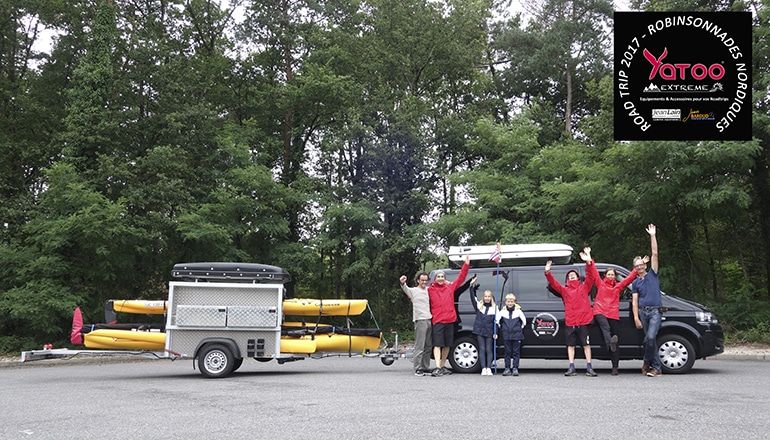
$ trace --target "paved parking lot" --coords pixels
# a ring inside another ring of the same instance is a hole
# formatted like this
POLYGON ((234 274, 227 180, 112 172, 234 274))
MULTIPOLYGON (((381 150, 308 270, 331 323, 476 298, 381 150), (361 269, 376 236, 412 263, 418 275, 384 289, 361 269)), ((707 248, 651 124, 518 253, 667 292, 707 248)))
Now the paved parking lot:
POLYGON ((468 438, 723 438, 727 437, 766 438, 770 424, 770 362, 715 359, 698 361, 689 375, 648 378, 638 374, 639 362, 621 363, 621 376, 610 377, 606 361, 595 362, 601 377, 562 377, 564 361, 522 361, 522 377, 459 375, 437 378, 412 376, 410 360, 399 360, 387 368, 376 359, 346 358, 310 359, 283 365, 247 360, 233 377, 217 380, 202 379, 189 361, 85 362, 61 365, 47 361, 0 369, 0 439, 177 439, 182 438, 289 439, 468 438))

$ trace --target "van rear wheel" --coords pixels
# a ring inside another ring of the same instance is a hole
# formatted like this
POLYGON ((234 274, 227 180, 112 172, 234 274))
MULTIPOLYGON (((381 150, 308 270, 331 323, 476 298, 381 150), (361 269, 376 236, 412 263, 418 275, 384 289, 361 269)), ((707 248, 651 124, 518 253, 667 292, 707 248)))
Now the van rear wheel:
POLYGON ((453 371, 460 373, 477 373, 481 371, 479 359, 479 352, 476 338, 469 336, 464 336, 457 339, 454 344, 450 349, 448 357, 449 362, 452 367, 453 371))

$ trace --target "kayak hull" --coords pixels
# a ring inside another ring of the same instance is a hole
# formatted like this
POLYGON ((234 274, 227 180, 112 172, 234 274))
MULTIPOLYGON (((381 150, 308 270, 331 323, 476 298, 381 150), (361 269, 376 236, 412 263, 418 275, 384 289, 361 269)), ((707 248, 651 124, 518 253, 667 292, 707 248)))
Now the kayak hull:
MULTIPOLYGON (((310 354, 318 352, 354 352, 373 351, 379 349, 381 337, 369 336, 354 336, 335 334, 322 334, 324 335, 293 337, 282 337, 280 343, 281 353, 304 354, 310 354)), ((161 332, 100 329, 83 335, 85 347, 92 349, 106 349, 164 351, 166 334, 161 332)))
MULTIPOLYGON (((368 304, 368 300, 362 299, 345 300, 337 299, 322 300, 316 299, 291 299, 283 301, 283 311, 284 315, 298 316, 356 316, 362 314, 366 309, 368 304)), ((119 313, 160 315, 165 313, 167 309, 167 301, 127 300, 111 300, 114 311, 119 313)))
POLYGON ((284 315, 299 316, 356 316, 362 314, 366 309, 368 304, 368 300, 362 299, 345 300, 339 299, 291 299, 283 301, 283 311, 284 315))
POLYGON ((114 311, 119 313, 138 314, 164 314, 167 309, 167 302, 160 300, 151 301, 145 300, 110 300, 114 311))
POLYGON ((375 351, 379 349, 381 338, 370 336, 352 336, 336 334, 325 334, 313 336, 304 336, 297 338, 292 338, 282 337, 281 341, 282 349, 284 341, 291 340, 314 340, 317 348, 317 352, 343 352, 354 352, 375 351))
POLYGON ((102 329, 93 331, 83 335, 84 343, 85 347, 92 349, 109 349, 132 350, 164 351, 165 341, 165 333, 159 332, 134 331, 126 330, 112 330, 102 329))

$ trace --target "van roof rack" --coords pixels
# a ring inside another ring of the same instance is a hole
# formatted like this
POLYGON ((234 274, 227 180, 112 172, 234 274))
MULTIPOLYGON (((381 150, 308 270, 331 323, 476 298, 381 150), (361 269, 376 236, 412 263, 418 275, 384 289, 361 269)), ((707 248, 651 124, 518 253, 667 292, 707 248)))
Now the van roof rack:
MULTIPOLYGON (((527 244, 501 245, 501 265, 512 266, 544 265, 549 258, 555 265, 568 264, 574 249, 569 245, 554 243, 542 243, 540 244, 527 244)), ((497 245, 469 245, 467 246, 450 246, 448 256, 450 263, 453 267, 460 267, 464 260, 465 255, 469 255, 472 267, 496 267, 496 263, 489 260, 497 245)))

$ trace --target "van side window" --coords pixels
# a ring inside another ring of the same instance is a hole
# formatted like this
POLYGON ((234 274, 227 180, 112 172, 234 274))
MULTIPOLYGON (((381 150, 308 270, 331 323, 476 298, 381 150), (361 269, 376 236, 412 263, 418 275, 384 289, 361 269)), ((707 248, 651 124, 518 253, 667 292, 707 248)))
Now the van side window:
MULTIPOLYGON (((560 298, 552 293, 548 289, 548 283, 542 270, 532 270, 528 271, 520 271, 516 273, 517 281, 517 293, 520 297, 520 301, 539 301, 551 299, 555 299, 560 300, 560 298)), ((558 280, 563 283, 564 276, 566 275, 566 270, 553 270, 554 277, 558 280)))

